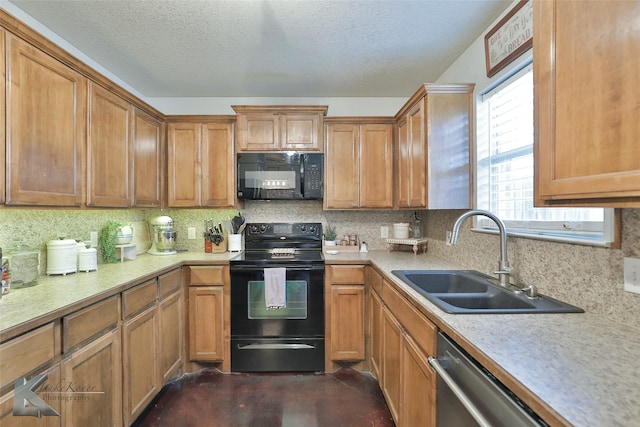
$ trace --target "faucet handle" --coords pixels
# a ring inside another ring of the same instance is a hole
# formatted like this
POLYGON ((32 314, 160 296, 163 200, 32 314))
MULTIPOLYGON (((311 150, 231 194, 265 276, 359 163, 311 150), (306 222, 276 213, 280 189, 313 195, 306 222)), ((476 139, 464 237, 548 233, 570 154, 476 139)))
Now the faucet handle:
POLYGON ((537 287, 535 284, 529 284, 529 285, 525 287, 520 289, 520 290, 527 298, 534 299, 538 298, 538 294, 537 287))

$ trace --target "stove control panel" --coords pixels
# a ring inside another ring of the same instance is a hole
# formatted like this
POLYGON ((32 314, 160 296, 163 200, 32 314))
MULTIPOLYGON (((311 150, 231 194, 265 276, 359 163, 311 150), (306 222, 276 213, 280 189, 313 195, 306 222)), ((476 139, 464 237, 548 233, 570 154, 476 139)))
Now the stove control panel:
POLYGON ((252 223, 247 224, 246 231, 248 235, 257 236, 264 236, 264 238, 285 237, 285 238, 322 236, 322 223, 252 223))

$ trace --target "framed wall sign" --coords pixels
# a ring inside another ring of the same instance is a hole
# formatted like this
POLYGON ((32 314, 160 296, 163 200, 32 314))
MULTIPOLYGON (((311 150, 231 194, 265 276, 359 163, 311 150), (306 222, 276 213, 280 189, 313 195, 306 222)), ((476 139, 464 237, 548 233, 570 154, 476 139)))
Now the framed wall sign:
POLYGON ((533 7, 532 0, 522 0, 495 26, 484 37, 487 76, 491 77, 510 63, 532 46, 533 26, 533 7))

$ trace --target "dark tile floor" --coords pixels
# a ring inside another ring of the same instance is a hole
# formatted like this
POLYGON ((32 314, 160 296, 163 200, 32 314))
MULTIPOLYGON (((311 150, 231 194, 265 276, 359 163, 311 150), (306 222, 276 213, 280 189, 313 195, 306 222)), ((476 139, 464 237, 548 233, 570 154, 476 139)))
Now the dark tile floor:
POLYGON ((393 421, 377 382, 369 375, 350 369, 342 369, 331 374, 222 374, 217 371, 208 371, 187 375, 166 385, 157 398, 133 425, 137 427, 163 426, 170 427, 335 427, 394 427, 393 421))

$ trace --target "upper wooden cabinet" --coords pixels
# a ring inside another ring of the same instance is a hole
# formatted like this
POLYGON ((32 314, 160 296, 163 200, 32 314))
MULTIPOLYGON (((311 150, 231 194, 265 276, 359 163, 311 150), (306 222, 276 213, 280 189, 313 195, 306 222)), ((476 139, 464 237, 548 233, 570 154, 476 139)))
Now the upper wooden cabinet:
POLYGON ((472 95, 475 84, 423 84, 395 116, 398 125, 397 154, 396 206, 400 208, 423 209, 463 209, 471 207, 471 178, 470 157, 472 138, 472 95))
POLYGON ((393 127, 391 119, 379 118, 329 118, 327 122, 326 129, 325 188, 324 209, 393 208, 393 127))
POLYGON ((163 123, 140 110, 136 108, 135 110, 133 144, 133 168, 134 190, 134 206, 141 207, 161 207, 162 170, 162 166, 161 162, 162 154, 161 146, 164 127, 163 123))
POLYGON ((235 202, 235 163, 233 145, 233 123, 204 123, 202 129, 202 206, 233 207, 235 202))
POLYGON ((126 207, 133 205, 132 166, 132 149, 134 108, 131 104, 114 94, 94 83, 89 83, 89 110, 87 151, 88 155, 87 206, 126 207))
POLYGON ((168 126, 168 151, 167 155, 168 173, 168 207, 196 207, 200 206, 221 207, 233 207, 235 202, 235 178, 233 140, 233 124, 231 119, 221 117, 221 121, 213 122, 170 122, 168 126))
POLYGON ((6 153, 6 203, 12 205, 37 205, 80 206, 83 202, 83 189, 85 138, 86 79, 57 60, 17 38, 6 33, 8 83, 6 98, 6 153))
POLYGON ((327 106, 237 106, 231 106, 237 114, 237 151, 323 151, 323 118, 327 110, 327 106))
POLYGON ((640 2, 535 1, 534 6, 534 88, 536 132, 534 153, 536 181, 535 196, 537 205, 575 205, 640 207, 640 80, 637 73, 640 68, 640 44, 638 39, 637 22, 640 11, 640 2))

